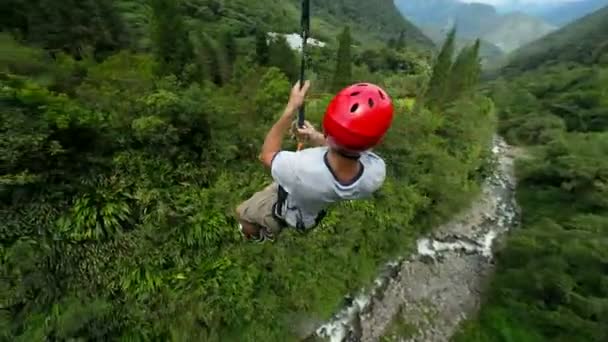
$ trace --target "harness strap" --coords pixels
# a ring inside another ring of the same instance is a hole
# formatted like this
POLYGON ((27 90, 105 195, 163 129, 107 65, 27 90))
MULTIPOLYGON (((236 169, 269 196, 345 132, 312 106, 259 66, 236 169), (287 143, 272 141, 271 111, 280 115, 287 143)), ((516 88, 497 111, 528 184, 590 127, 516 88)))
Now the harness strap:
POLYGON ((277 202, 274 203, 272 209, 272 213, 273 217, 279 224, 282 228, 284 228, 288 226, 287 222, 283 219, 282 219, 280 215, 283 211, 283 209, 285 205, 288 193, 285 190, 280 184, 278 187, 278 195, 277 202))
MULTIPOLYGON (((278 188, 278 197, 277 202, 273 206, 272 211, 273 218, 284 228, 290 226, 280 215, 285 212, 284 210, 286 207, 286 202, 288 195, 287 191, 283 187, 279 185, 278 188)), ((322 221, 325 217, 327 213, 325 210, 322 210, 315 219, 315 225, 307 229, 304 224, 303 219, 299 216, 295 227, 298 231, 303 232, 316 228, 322 221)))

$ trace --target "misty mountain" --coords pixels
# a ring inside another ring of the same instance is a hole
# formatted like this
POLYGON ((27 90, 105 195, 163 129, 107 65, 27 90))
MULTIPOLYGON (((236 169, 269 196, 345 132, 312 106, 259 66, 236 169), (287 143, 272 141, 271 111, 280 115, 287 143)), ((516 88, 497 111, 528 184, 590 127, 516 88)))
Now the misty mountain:
POLYGON ((520 12, 503 14, 498 12, 496 8, 490 5, 478 3, 464 3, 457 0, 396 0, 396 5, 405 17, 423 29, 426 35, 436 39, 436 35, 431 33, 440 30, 447 31, 456 24, 458 31, 458 37, 467 40, 479 38, 488 43, 500 48, 504 53, 510 52, 553 31, 555 27, 538 18, 520 12))
POLYGON ((570 24, 546 36, 539 40, 524 46, 513 53, 504 69, 509 73, 519 73, 537 68, 542 65, 572 62, 589 65, 603 61, 605 64, 608 54, 608 6, 570 24))
MULTIPOLYGON (((493 61, 502 56, 504 56, 503 50, 497 46, 484 40, 481 41, 479 54, 484 64, 488 61, 493 61)), ((421 27, 424 34, 432 40, 439 46, 442 46, 447 36, 447 30, 440 29, 431 26, 421 27)), ((456 38, 455 43, 456 50, 459 50, 466 46, 474 45, 475 39, 465 38, 461 36, 456 38)))
POLYGON ((564 3, 539 10, 535 13, 532 13, 552 24, 558 26, 562 26, 593 12, 598 10, 605 6, 608 6, 608 0, 585 0, 581 1, 571 2, 564 3))
POLYGON ((482 37, 485 40, 491 42, 505 52, 510 52, 547 34, 555 30, 555 27, 539 19, 520 12, 503 15, 494 25, 489 25, 482 37))
POLYGON ((528 1, 516 0, 512 0, 508 2, 497 6, 498 13, 508 13, 518 11, 541 18, 551 24, 557 26, 563 26, 598 10, 603 7, 608 5, 608 0, 574 0, 566 2, 557 1, 553 2, 529 3, 528 1))
POLYGON ((493 23, 499 15, 494 7, 490 5, 478 3, 462 3, 456 0, 396 0, 395 3, 403 15, 419 27, 432 27, 442 29, 448 29, 457 23, 459 34, 466 37, 478 36, 481 31, 480 28, 487 27, 493 23))

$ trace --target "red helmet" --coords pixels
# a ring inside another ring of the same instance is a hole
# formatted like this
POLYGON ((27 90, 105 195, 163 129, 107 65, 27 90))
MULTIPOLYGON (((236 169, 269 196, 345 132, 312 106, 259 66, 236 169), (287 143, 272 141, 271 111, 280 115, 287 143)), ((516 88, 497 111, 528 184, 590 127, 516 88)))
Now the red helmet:
POLYGON ((325 134, 339 146, 354 151, 362 151, 367 150, 378 144, 389 128, 392 122, 394 109, 390 96, 381 88, 371 83, 360 83, 348 87, 339 92, 329 104, 324 118, 323 125, 325 134))

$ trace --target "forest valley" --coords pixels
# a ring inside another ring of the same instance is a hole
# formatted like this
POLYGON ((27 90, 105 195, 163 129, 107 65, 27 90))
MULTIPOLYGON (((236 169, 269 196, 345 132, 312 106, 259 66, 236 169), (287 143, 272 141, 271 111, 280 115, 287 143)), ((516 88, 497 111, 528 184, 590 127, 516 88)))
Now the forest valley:
MULTIPOLYGON (((0 7, 9 19, 0 23, 0 331, 2 341, 81 340, 294 341, 293 317, 330 317, 346 294, 372 281, 380 264, 412 247, 414 239, 468 205, 494 165, 489 148, 497 127, 496 112, 501 115, 500 131, 513 143, 532 145, 520 168, 522 187, 519 196, 525 211, 524 224, 499 254, 499 269, 479 320, 468 323, 461 333, 463 341, 585 340, 601 341, 608 331, 608 206, 607 65, 555 66, 496 81, 480 89, 479 41, 456 52, 453 30, 437 54, 403 18, 383 27, 353 25, 357 0, 321 5, 329 15, 313 19, 312 35, 328 44, 323 47, 309 47, 308 64, 312 88, 307 104, 307 119, 318 126, 333 93, 353 82, 373 82, 385 88, 396 104, 394 125, 377 151, 386 161, 389 173, 384 187, 372 200, 334 205, 320 226, 306 235, 289 230, 274 244, 257 245, 244 243, 237 228, 234 207, 272 180, 257 159, 265 134, 286 103, 291 86, 298 77, 298 55, 283 37, 269 32, 297 33, 294 0, 270 6, 267 1, 155 0, 7 0, 0 7)), ((295 150, 295 140, 286 148, 295 150)))

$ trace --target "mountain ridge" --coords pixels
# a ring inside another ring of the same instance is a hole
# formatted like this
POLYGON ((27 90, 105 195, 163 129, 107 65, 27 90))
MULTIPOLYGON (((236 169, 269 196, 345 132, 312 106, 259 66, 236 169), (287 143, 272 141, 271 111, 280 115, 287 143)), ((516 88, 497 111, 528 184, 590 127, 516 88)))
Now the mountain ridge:
POLYGON ((508 53, 522 45, 541 37, 556 29, 541 19, 522 12, 500 14, 495 6, 481 3, 466 3, 455 0, 397 0, 396 3, 403 16, 417 25, 426 27, 430 26, 444 30, 456 26, 458 30, 458 36, 469 40, 479 38, 500 48, 503 52, 508 53))
MULTIPOLYGON (((356 40, 363 40, 369 43, 373 43, 378 39, 387 41, 391 38, 396 38, 403 33, 407 42, 426 48, 435 48, 434 43, 417 26, 401 15, 393 0, 381 0, 373 2, 360 2, 356 0, 346 0, 338 2, 330 2, 323 0, 311 0, 311 13, 313 17, 313 28, 315 23, 315 17, 324 21, 326 25, 340 28, 346 25, 350 26, 356 40), (357 39, 357 36, 363 38, 357 39)), ((299 14, 299 0, 291 0, 292 4, 294 2, 299 14)), ((299 23, 299 18, 297 18, 297 23, 299 23)))
MULTIPOLYGON (((311 36, 326 42, 333 41, 345 26, 350 26, 355 42, 375 45, 379 42, 386 42, 391 38, 396 38, 403 32, 407 43, 425 48, 434 48, 434 43, 406 18, 402 16, 391 0, 376 1, 372 4, 360 4, 355 0, 346 0, 338 2, 328 2, 321 0, 311 0, 311 36)), ((226 29, 224 23, 229 23, 230 31, 241 38, 253 35, 255 30, 261 29, 267 32, 289 33, 300 33, 301 0, 258 0, 254 1, 240 0, 223 1, 209 0, 189 0, 180 2, 182 11, 194 25, 204 27, 207 32, 218 32, 226 29)), ((133 31, 146 33, 146 18, 149 8, 148 0, 116 0, 121 8, 128 9, 130 15, 126 20, 136 27, 133 31)), ((21 0, 8 0, 0 5, 0 13, 6 5, 8 10, 11 11, 11 2, 16 2, 21 0)))
POLYGON ((485 40, 492 42, 501 49, 506 52, 510 52, 515 50, 519 47, 524 45, 555 30, 556 27, 520 11, 504 15, 500 21, 491 29, 482 36, 485 40), (524 32, 534 32, 534 35, 525 35, 524 32))
POLYGON ((598 10, 604 6, 608 5, 608 0, 579 0, 573 1, 560 2, 548 4, 544 3, 538 4, 524 3, 520 3, 498 6, 499 11, 505 13, 515 11, 523 11, 527 13, 538 17, 553 25, 561 27, 598 10))
POLYGON ((512 74, 535 69, 542 65, 558 62, 574 62, 587 65, 595 63, 608 51, 608 6, 578 20, 538 40, 521 47, 509 57, 503 68, 505 73, 512 74))

